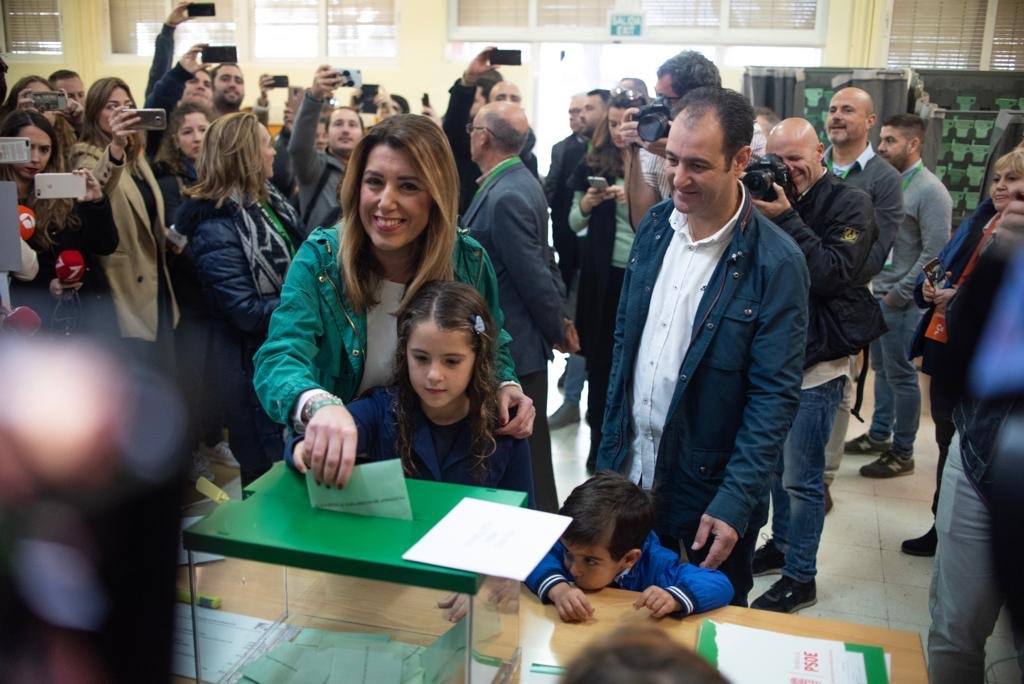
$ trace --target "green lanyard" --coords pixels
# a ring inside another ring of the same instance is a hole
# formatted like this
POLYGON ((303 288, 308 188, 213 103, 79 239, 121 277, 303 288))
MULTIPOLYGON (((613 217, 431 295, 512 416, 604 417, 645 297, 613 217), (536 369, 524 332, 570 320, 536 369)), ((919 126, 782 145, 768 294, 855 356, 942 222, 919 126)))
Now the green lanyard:
POLYGON ((274 229, 281 237, 285 244, 290 256, 294 256, 295 252, 295 246, 290 236, 277 215, 267 202, 263 202, 259 205, 265 218, 270 222, 274 229))
POLYGON ((902 190, 905 192, 915 175, 919 172, 923 165, 923 161, 919 160, 906 176, 902 180, 902 190))
MULTIPOLYGON (((833 162, 831 158, 827 158, 826 162, 829 172, 845 180, 854 166, 852 165, 844 171, 841 171, 837 173, 833 170, 833 162)), ((856 160, 853 165, 857 164, 856 160)))
POLYGON ((482 192, 492 184, 502 172, 518 164, 522 164, 521 160, 518 156, 514 156, 502 161, 492 169, 474 195, 474 198, 482 192))

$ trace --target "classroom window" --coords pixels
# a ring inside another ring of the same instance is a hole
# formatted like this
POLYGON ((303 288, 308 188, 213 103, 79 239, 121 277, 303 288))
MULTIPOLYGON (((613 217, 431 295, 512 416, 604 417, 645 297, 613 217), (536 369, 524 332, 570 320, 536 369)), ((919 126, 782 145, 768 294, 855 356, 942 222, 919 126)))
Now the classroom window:
POLYGON ((817 9, 817 0, 732 0, 730 3, 729 18, 730 27, 737 28, 768 29, 797 29, 810 30, 815 29, 817 9))
POLYGON ((62 54, 62 37, 59 0, 2 0, 4 28, 5 52, 12 54, 43 54, 58 55, 62 54))
POLYGON ((1024 68, 1024 3, 1018 0, 899 0, 894 0, 890 29, 888 65, 892 67, 1017 70, 1024 68), (990 25, 994 28, 988 33, 985 25, 990 25))
MULTIPOLYGON (((152 57, 154 50, 155 41, 171 9, 171 4, 163 0, 108 0, 111 53, 152 57)), ((234 0, 216 0, 216 16, 192 18, 178 26, 175 31, 175 58, 191 46, 200 43, 215 45, 236 45, 236 28, 234 0)))
POLYGON ((397 16, 395 0, 254 0, 254 35, 253 54, 255 58, 311 58, 323 55, 329 58, 393 57, 397 55, 397 16))

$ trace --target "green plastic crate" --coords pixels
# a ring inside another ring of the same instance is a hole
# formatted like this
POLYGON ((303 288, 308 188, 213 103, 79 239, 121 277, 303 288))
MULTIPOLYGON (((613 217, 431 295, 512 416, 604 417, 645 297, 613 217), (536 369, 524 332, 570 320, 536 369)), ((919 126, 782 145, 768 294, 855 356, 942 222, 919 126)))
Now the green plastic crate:
POLYGON ((955 98, 957 103, 957 108, 961 110, 971 110, 977 100, 977 97, 972 95, 963 95, 955 98))
POLYGON ((964 169, 950 168, 947 171, 946 177, 951 184, 958 185, 962 182, 966 174, 964 169))
POLYGON ((940 181, 944 179, 948 168, 944 165, 936 165, 935 170, 935 174, 940 181))
POLYGON ((995 120, 985 119, 977 119, 974 123, 976 137, 975 138, 976 141, 980 139, 987 141, 990 134, 995 124, 995 120))
POLYGON ((970 146, 972 158, 975 163, 983 163, 990 150, 990 146, 987 144, 974 144, 970 146))
POLYGON ((1018 98, 996 98, 995 102, 999 109, 1013 109, 1017 108, 1018 104, 1018 98))
POLYGON ((956 130, 956 138, 961 139, 966 139, 971 136, 974 128, 974 120, 970 119, 956 119, 954 122, 954 127, 956 130))
POLYGON ((976 191, 972 192, 964 192, 964 208, 968 211, 972 211, 976 209, 979 202, 980 192, 976 191))
POLYGON ((966 191, 958 190, 949 190, 949 192, 954 210, 958 207, 966 191))
POLYGON ((808 108, 817 108, 822 98, 824 91, 822 88, 805 88, 805 101, 808 108))
POLYGON ((972 186, 980 186, 984 178, 986 167, 982 165, 972 165, 966 168, 966 172, 969 182, 972 186))
POLYGON ((970 151, 971 145, 963 143, 953 142, 949 144, 953 155, 953 160, 957 162, 963 162, 967 153, 970 151))

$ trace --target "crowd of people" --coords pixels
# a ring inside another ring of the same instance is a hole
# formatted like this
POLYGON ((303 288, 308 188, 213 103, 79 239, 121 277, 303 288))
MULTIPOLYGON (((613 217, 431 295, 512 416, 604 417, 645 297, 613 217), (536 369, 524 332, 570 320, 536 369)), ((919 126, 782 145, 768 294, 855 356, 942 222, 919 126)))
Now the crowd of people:
POLYGON ((143 101, 117 76, 85 84, 73 70, 23 78, 11 87, 0 110, 0 136, 29 138, 31 161, 0 167, 37 219, 11 287, 12 303, 32 307, 54 335, 115 338, 138 361, 175 377, 188 406, 189 477, 209 476, 209 457, 236 464, 246 485, 279 460, 324 482, 344 487, 358 458, 399 458, 410 477, 524 490, 538 510, 559 511, 549 432, 586 421, 591 436, 587 468, 602 472, 568 497, 562 510, 578 520, 529 582, 567 620, 585 619, 589 605, 576 587, 665 588, 644 596, 655 616, 747 602, 756 574, 781 575, 751 606, 789 614, 815 603, 820 533, 833 502, 830 487, 844 453, 878 456, 859 475, 883 479, 912 473, 922 404, 915 358, 930 378, 930 402, 940 454, 931 531, 903 543, 906 554, 935 555, 929 645, 931 681, 976 681, 1003 597, 986 562, 991 536, 986 498, 1002 423, 1018 412, 1015 396, 979 397, 968 383, 971 362, 1024 218, 1024 149, 996 160, 988 197, 953 233, 951 196, 921 160, 926 122, 910 112, 878 122, 870 95, 856 87, 839 88, 829 104, 826 148, 808 121, 758 109, 722 83, 717 67, 700 53, 684 51, 658 67, 653 91, 637 76, 568 97, 570 134, 552 149, 552 165, 542 177, 532 150, 536 140, 519 90, 480 52, 452 86, 445 114, 411 113, 403 97, 381 92, 373 116, 334 99, 346 78, 326 64, 315 71, 309 87, 290 94, 281 132, 268 132, 266 75, 255 108, 242 110, 247 78, 237 64, 202 65, 197 44, 172 63, 175 27, 188 18, 179 2, 160 32, 143 101), (863 350, 874 372, 874 413, 867 433, 845 441, 863 350), (85 179, 86 194, 74 199, 36 199, 35 175, 66 170, 85 179), (554 352, 567 354, 563 404, 548 415, 548 371, 554 352), (604 544, 608 576, 568 560, 574 547, 604 544), (137 106, 167 110, 167 130, 140 131, 137 106), (32 92, 65 92, 67 110, 36 112, 32 92), (85 275, 71 282, 57 266, 69 249, 82 254, 85 275), (651 569, 665 553, 698 566, 681 573, 651 569), (609 547, 607 520, 633 532, 609 547), (758 548, 758 532, 770 522, 771 538, 758 548), (586 416, 579 411, 583 384, 589 386, 586 416), (880 145, 872 147, 868 134, 880 123, 880 145), (649 504, 649 520, 628 517, 649 504))

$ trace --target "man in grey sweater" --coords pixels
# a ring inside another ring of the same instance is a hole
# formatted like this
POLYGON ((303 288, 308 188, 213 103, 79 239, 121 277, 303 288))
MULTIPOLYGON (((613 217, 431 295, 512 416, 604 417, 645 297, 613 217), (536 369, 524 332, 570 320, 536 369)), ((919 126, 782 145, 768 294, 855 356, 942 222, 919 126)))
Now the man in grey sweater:
POLYGON ((886 442, 892 436, 892 446, 876 460, 860 469, 861 476, 874 478, 887 478, 914 472, 913 446, 919 423, 921 400, 916 369, 908 357, 908 351, 923 312, 913 303, 913 291, 917 277, 924 265, 936 256, 949 238, 952 209, 951 197, 937 177, 922 165, 921 156, 925 127, 921 118, 912 114, 899 114, 886 121, 881 130, 879 153, 900 172, 903 195, 904 217, 889 258, 881 271, 872 281, 873 291, 878 298, 890 332, 872 343, 870 354, 875 376, 875 408, 867 439, 877 444, 886 442))
MULTIPOLYGON (((825 152, 825 163, 831 172, 867 192, 872 199, 879 236, 860 275, 860 282, 867 283, 882 270, 887 260, 904 217, 900 174, 884 159, 876 155, 868 139, 869 132, 876 122, 873 100, 869 94, 860 88, 848 87, 837 91, 830 102, 827 132, 831 145, 825 152)), ((852 375, 846 385, 846 395, 838 413, 826 451, 826 513, 832 508, 830 488, 844 453, 870 454, 881 453, 888 449, 889 443, 868 443, 865 435, 844 445, 852 403, 853 386, 852 375)))
POLYGON ((298 187, 301 219, 307 233, 317 227, 333 224, 339 215, 338 189, 344 175, 350 155, 363 134, 363 123, 358 112, 350 107, 337 107, 331 112, 327 128, 328 140, 327 149, 321 152, 316 150, 316 130, 324 103, 331 98, 335 89, 341 87, 345 79, 330 65, 321 65, 316 72, 312 87, 306 91, 296 116, 288 146, 298 187))

